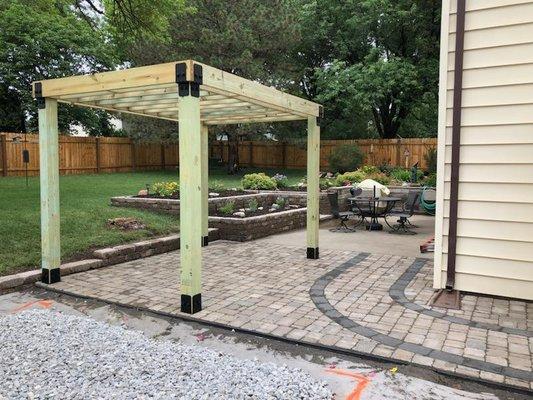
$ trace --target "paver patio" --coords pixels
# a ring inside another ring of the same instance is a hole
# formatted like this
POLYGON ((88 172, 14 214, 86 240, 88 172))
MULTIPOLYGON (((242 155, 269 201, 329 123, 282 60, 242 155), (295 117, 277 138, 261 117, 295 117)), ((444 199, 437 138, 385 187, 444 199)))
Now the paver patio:
MULTIPOLYGON (((203 249, 204 265, 203 310, 192 317, 198 319, 294 340, 373 355, 435 368, 439 370, 529 389, 533 389, 533 303, 464 295, 462 311, 430 308, 427 302, 434 293, 431 287, 432 261, 427 259, 323 249, 319 260, 308 260, 302 248, 278 244, 216 242, 203 249)), ((46 287, 71 294, 191 318, 180 311, 179 274, 179 251, 64 277, 61 282, 46 287)))

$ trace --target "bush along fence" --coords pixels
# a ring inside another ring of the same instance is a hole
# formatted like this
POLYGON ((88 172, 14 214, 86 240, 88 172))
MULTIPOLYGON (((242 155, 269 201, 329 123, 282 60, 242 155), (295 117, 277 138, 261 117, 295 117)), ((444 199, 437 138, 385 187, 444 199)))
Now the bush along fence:
MULTIPOLYGON (((178 144, 167 144, 136 142, 128 138, 102 137, 77 137, 61 135, 59 139, 60 174, 81 174, 115 172, 128 172, 138 170, 157 170, 177 167, 179 158, 178 144)), ((321 140, 321 169, 328 168, 328 157, 335 147, 345 144, 358 144, 365 156, 364 163, 372 165, 410 166, 417 162, 422 169, 426 168, 425 155, 438 144, 435 138, 430 139, 336 140, 321 140)), ((240 165, 261 168, 306 168, 306 146, 282 142, 264 141, 242 141, 238 146, 240 165)), ((18 133, 0 133, 0 176, 23 176, 27 168, 28 175, 39 175, 39 152, 38 135, 18 133)), ((228 147, 226 142, 218 141, 210 144, 209 157, 227 163, 228 147)))

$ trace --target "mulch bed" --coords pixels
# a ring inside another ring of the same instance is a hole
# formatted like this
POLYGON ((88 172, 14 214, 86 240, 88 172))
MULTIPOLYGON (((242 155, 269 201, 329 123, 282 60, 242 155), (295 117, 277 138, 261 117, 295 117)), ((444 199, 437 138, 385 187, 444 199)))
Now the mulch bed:
MULTIPOLYGON (((289 206, 287 207, 281 208, 270 212, 268 207, 265 207, 261 210, 257 210, 253 212, 251 211, 245 211, 246 217, 241 217, 235 216, 231 214, 225 214, 217 210, 214 212, 210 212, 210 216, 224 217, 231 218, 238 218, 242 219, 252 217, 264 215, 277 213, 294 209, 298 209, 302 207, 289 206)), ((233 212, 238 212, 239 210, 238 208, 233 212)))
MULTIPOLYGON (((248 192, 246 192, 242 190, 227 190, 219 191, 209 190, 209 193, 217 193, 220 195, 218 196, 209 196, 210 198, 227 197, 246 195, 251 194, 248 192)), ((154 194, 144 195, 137 195, 133 197, 142 198, 166 199, 178 199, 180 198, 179 193, 174 195, 166 197, 159 196, 154 194)))

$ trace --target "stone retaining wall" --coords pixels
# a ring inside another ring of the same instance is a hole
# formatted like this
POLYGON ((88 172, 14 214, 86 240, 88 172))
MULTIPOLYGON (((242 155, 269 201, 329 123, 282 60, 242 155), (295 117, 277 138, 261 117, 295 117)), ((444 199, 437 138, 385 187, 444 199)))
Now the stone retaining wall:
MULTIPOLYGON (((62 264, 60 267, 62 277, 63 276, 116 264, 136 259, 143 258, 158 254, 180 249, 180 239, 178 234, 165 237, 150 239, 139 242, 132 243, 96 250, 92 253, 94 258, 62 264)), ((4 290, 11 289, 24 285, 35 283, 41 279, 41 268, 20 273, 1 277, 0 278, 0 292, 4 290)), ((217 241, 219 237, 217 229, 209 228, 209 241, 217 241)))
POLYGON ((252 240, 270 235, 304 227, 306 223, 306 208, 301 208, 245 218, 223 217, 209 216, 209 224, 218 229, 221 237, 227 240, 240 241, 240 242, 252 240))

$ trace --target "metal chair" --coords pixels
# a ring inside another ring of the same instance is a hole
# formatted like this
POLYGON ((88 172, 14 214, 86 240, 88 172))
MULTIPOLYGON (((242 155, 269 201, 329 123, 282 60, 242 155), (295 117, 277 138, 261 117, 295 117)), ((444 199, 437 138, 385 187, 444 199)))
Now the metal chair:
POLYGON ((414 211, 420 195, 420 192, 410 192, 404 205, 403 211, 391 212, 388 216, 398 217, 397 224, 393 226, 390 225, 385 217, 385 221, 391 229, 388 233, 395 234, 403 234, 414 235, 418 233, 410 230, 408 226, 413 227, 415 226, 410 223, 409 219, 414 215, 414 211))
POLYGON ((351 232, 355 232, 355 229, 347 226, 346 223, 349 219, 351 217, 355 215, 355 213, 351 211, 345 211, 341 212, 339 207, 338 196, 338 192, 330 192, 327 194, 330 205, 331 211, 335 219, 339 219, 340 225, 336 228, 331 228, 330 231, 333 232, 342 232, 346 233, 351 232))

